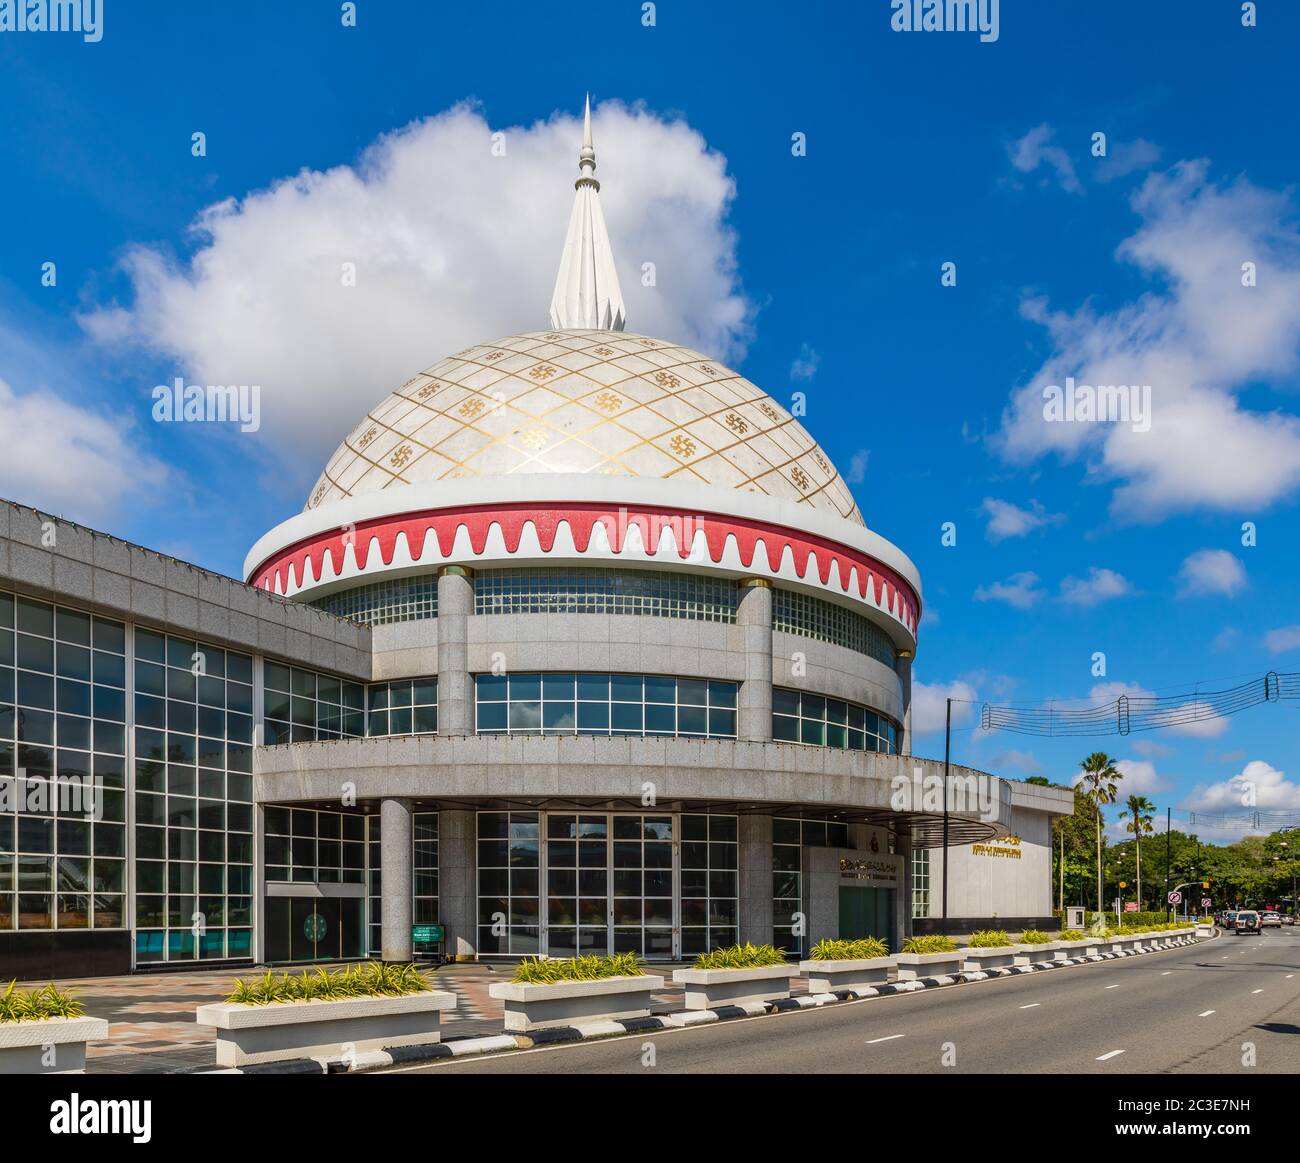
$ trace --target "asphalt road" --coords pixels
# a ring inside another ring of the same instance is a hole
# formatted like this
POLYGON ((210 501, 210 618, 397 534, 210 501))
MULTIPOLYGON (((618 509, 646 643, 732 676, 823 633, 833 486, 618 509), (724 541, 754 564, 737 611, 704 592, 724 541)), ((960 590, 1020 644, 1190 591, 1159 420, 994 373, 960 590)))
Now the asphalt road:
POLYGON ((382 1073, 565 1074, 642 1072, 648 1068, 667 1073, 933 1073, 945 1070, 967 1073, 1300 1073, 1300 929, 1267 930, 1260 936, 1225 935, 1186 948, 903 995, 621 1038, 465 1059, 382 1073))

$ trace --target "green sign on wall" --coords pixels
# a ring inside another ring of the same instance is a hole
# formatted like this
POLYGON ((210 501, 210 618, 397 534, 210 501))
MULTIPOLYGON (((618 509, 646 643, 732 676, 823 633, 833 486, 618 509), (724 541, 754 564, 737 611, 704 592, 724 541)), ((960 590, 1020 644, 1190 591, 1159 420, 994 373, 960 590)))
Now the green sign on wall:
POLYGON ((412 934, 413 945, 421 945, 436 944, 445 940, 445 929, 441 924, 413 925, 412 934))

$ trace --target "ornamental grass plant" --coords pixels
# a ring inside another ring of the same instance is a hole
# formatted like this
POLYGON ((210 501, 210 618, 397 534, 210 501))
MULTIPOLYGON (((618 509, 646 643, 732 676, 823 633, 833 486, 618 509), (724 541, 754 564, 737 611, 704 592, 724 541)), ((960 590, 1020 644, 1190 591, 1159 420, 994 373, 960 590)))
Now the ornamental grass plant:
POLYGON ((1050 934, 1040 930, 1031 929, 1024 931, 1021 935, 1021 943, 1026 944, 1044 944, 1051 943, 1053 939, 1050 934))
POLYGON ((1011 946, 1013 943, 1007 933, 1001 930, 984 930, 973 933, 968 943, 969 948, 1001 948, 1011 946))
POLYGON ((61 991, 52 984, 30 990, 18 990, 14 979, 0 997, 0 1023, 9 1023, 59 1018, 75 1018, 84 1015, 84 1006, 74 998, 71 991, 61 991))
POLYGON ((237 978, 227 1002, 256 1006, 307 1001, 325 1001, 364 997, 396 997, 431 991, 435 987, 430 978, 412 964, 390 965, 378 962, 368 962, 360 965, 331 970, 323 967, 293 975, 286 972, 277 975, 270 970, 262 977, 246 981, 237 978))
POLYGON ((924 936, 915 936, 907 938, 903 945, 902 952, 906 954, 934 954, 955 952, 958 948, 957 944, 952 938, 945 935, 928 935, 924 936))
POLYGON ((634 953, 619 953, 611 956, 587 955, 570 958, 527 958, 518 962, 511 980, 518 983, 547 985, 569 982, 594 981, 617 977, 642 976, 646 973, 642 963, 634 953))
POLYGON ((838 940, 824 939, 817 942, 811 949, 810 959, 818 961, 871 959, 889 956, 889 950, 885 942, 874 937, 859 939, 848 939, 838 940))
POLYGON ((782 965, 786 960, 785 952, 770 945, 756 945, 747 942, 743 945, 738 945, 718 949, 698 955, 693 968, 706 970, 725 969, 744 969, 761 968, 782 965))

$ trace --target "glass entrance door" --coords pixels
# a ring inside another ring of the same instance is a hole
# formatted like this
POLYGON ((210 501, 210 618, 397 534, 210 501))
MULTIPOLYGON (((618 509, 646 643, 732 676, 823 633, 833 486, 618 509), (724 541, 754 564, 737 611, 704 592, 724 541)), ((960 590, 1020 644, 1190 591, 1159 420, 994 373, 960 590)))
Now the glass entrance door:
POLYGON ((671 959, 678 955, 677 921, 674 909, 675 856, 673 816, 547 813, 545 835, 546 924, 542 946, 550 956, 632 952, 650 959, 671 959))

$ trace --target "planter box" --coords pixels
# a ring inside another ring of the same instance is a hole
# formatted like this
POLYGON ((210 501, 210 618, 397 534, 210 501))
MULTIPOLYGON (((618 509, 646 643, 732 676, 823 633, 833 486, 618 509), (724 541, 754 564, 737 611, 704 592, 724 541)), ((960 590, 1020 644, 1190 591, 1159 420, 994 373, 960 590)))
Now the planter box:
POLYGON ((437 1043, 440 1039, 440 1012, 455 1009, 455 994, 442 990, 394 997, 352 998, 337 1000, 277 1003, 260 1006, 218 1002, 196 1008, 197 1023, 217 1029, 217 1065, 233 1067, 298 1058, 341 1056, 345 1047, 358 1053, 385 1048, 437 1043))
POLYGON ((799 974, 799 965, 792 964, 750 969, 687 969, 674 971, 673 980, 685 986, 685 1002, 687 1010, 703 1010, 729 1005, 739 1005, 785 999, 790 996, 790 979, 799 974))
POLYGON ((75 1018, 50 1018, 38 1020, 0 1023, 0 1074, 84 1073, 87 1042, 107 1038, 108 1024, 104 1019, 83 1016, 75 1018))
POLYGON ((895 957, 899 981, 912 981, 933 976, 954 976, 962 972, 965 956, 970 950, 958 950, 950 952, 927 954, 898 953, 895 957))
POLYGON ((549 984, 506 982, 493 983, 489 989, 489 996, 504 1002, 504 1024, 506 1030, 519 1032, 570 1025, 577 1021, 630 1019, 649 1016, 653 993, 663 989, 665 979, 660 976, 641 975, 615 977, 592 981, 571 981, 549 984))
POLYGON ((829 993, 846 990, 858 991, 888 983, 890 970, 895 964, 895 959, 890 956, 864 959, 813 960, 800 962, 799 969, 806 976, 810 994, 829 993))
POLYGON ((1055 960, 1055 953, 1058 947, 1058 942, 1047 942, 1035 944, 1022 944, 1018 946, 1017 964, 1026 964, 1033 965, 1049 963, 1055 960))
POLYGON ((1055 943, 1055 958, 1059 961, 1067 961, 1088 955, 1099 942, 1093 938, 1084 938, 1076 941, 1059 941, 1055 943))
POLYGON ((960 952, 964 960, 964 972, 986 972, 991 969, 1011 968, 1021 954, 1022 947, 1017 944, 992 948, 964 948, 960 952))

